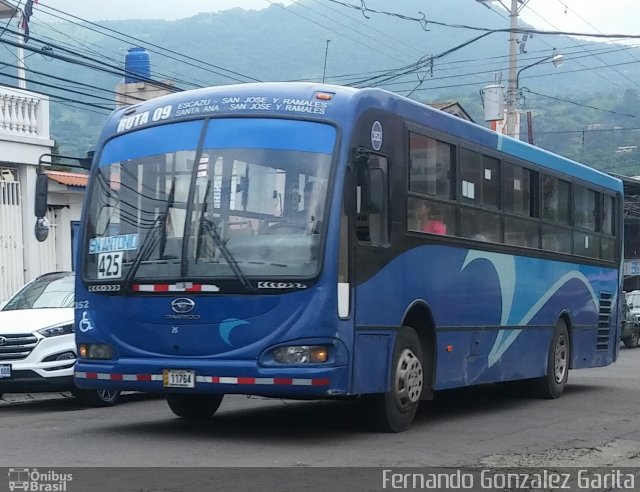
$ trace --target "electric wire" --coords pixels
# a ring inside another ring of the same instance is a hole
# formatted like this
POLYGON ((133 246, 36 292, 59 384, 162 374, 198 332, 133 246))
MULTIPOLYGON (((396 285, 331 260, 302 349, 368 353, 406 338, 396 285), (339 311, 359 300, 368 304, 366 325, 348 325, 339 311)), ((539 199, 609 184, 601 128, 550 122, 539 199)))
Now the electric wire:
POLYGON ((247 81, 260 82, 260 80, 254 77, 201 60, 151 42, 145 41, 130 35, 97 23, 82 18, 50 6, 41 2, 39 6, 56 13, 56 14, 39 9, 37 9, 48 15, 85 27, 87 27, 69 20, 69 18, 85 23, 101 30, 100 32, 104 34, 104 30, 122 37, 110 36, 126 43, 132 40, 146 47, 147 50, 165 57, 215 74, 241 83, 246 83, 247 81), (196 65, 191 62, 196 62, 203 66, 196 65), (68 17, 64 18, 58 14, 62 14, 68 17))

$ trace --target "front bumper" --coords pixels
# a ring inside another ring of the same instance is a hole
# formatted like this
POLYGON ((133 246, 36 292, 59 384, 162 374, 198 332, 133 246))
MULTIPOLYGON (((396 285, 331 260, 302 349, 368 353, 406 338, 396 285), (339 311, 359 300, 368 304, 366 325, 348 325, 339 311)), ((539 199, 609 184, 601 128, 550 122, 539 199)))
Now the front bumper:
POLYGON ((261 367, 254 361, 227 361, 217 362, 196 360, 170 359, 159 361, 149 361, 134 359, 122 359, 115 363, 79 360, 75 369, 75 383, 79 388, 90 389, 112 389, 159 393, 201 393, 224 394, 247 394, 280 397, 306 397, 317 398, 347 395, 348 370, 346 366, 280 367, 261 367), (195 376, 195 388, 165 388, 163 373, 164 369, 175 369, 194 370, 195 376))
POLYGON ((0 365, 11 365, 11 378, 0 378, 0 392, 16 392, 14 393, 49 391, 67 391, 74 388, 73 375, 75 359, 70 359, 43 361, 48 358, 54 358, 58 355, 71 353, 75 355, 76 351, 73 334, 47 338, 41 338, 26 358, 17 360, 11 359, 2 359, 0 354, 0 365))
POLYGON ((12 371, 12 378, 0 379, 0 393, 21 393, 44 392, 53 392, 68 391, 75 388, 74 383, 73 376, 45 377, 40 376, 37 372, 29 370, 12 371))

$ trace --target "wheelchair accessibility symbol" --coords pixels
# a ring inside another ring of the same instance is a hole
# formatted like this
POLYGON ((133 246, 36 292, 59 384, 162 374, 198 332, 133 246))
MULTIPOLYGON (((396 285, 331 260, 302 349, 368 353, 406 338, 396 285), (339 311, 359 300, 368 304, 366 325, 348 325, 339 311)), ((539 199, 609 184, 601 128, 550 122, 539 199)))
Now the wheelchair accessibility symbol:
POLYGON ((80 332, 85 333, 94 329, 88 317, 88 314, 85 310, 82 314, 82 318, 79 322, 79 328, 80 332))

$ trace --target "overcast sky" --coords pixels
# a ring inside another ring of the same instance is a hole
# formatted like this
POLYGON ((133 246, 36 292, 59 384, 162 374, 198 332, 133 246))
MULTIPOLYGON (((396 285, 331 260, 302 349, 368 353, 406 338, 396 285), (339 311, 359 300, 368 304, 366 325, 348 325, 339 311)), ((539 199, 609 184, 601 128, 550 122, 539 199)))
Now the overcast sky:
MULTIPOLYGON (((640 0, 529 0, 527 7, 522 12, 522 18, 539 29, 555 29, 594 33, 595 32, 633 34, 640 34, 640 0)), ((230 8, 260 9, 270 6, 269 0, 93 0, 39 0, 44 4, 90 20, 117 19, 163 19, 172 20, 192 16, 202 12, 216 12, 230 8)), ((389 3, 387 9, 410 15, 418 14, 402 10, 403 0, 395 0, 389 3)), ((482 8, 473 0, 469 0, 469 8, 482 8)), ((425 0, 425 11, 428 15, 428 1, 447 1, 445 0, 425 0)), ((292 0, 271 0, 288 5, 292 0)), ((359 0, 344 0, 351 4, 359 4, 359 0)), ((502 8, 494 1, 496 11, 502 8)), ((503 3, 510 4, 509 0, 504 0, 503 3)))

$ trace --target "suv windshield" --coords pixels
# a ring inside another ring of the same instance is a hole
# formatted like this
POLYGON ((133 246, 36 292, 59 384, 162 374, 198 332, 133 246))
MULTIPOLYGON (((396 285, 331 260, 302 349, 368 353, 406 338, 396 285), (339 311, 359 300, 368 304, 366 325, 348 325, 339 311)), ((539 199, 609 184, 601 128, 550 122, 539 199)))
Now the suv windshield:
POLYGON ((250 278, 307 278, 316 274, 320 267, 319 253, 323 239, 329 174, 336 132, 332 126, 313 122, 251 118, 235 118, 175 123, 132 132, 109 141, 103 150, 91 192, 84 252, 84 275, 87 280, 129 282, 185 281, 215 279, 235 279, 247 288, 250 278))
POLYGON ((73 307, 74 297, 74 275, 66 273, 50 274, 40 277, 27 285, 9 300, 2 310, 6 311, 32 309, 55 308, 68 308, 73 307))

